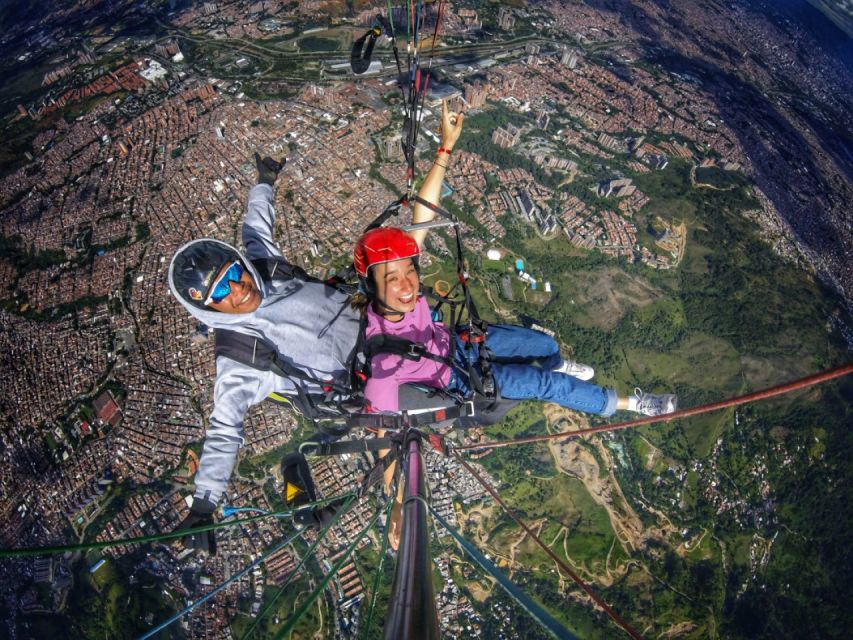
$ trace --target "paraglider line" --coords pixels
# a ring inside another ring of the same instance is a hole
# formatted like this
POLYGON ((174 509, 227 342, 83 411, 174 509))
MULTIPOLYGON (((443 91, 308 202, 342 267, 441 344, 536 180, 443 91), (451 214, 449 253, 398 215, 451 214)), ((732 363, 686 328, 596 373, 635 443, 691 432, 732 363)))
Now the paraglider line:
POLYGON ((555 561, 562 570, 566 572, 577 585, 589 595, 591 599, 603 609, 611 619, 623 629, 635 640, 642 640, 642 636, 605 603, 603 599, 562 560, 555 554, 551 548, 544 544, 527 524, 523 522, 513 510, 507 505, 494 488, 483 479, 469 463, 456 453, 456 458, 463 466, 495 500, 502 508, 506 514, 510 516, 551 559, 555 561))
POLYGON ((364 640, 368 640, 367 634, 370 632, 376 604, 378 597, 378 589, 381 578, 389 541, 390 523, 390 517, 392 509, 394 505, 394 500, 390 498, 385 513, 385 524, 380 553, 374 577, 373 585, 367 619, 360 636, 364 640))
POLYGON ((276 636, 276 640, 286 637, 294 628, 299 621, 311 607, 332 579, 349 560, 355 549, 369 529, 373 527, 382 512, 382 509, 377 509, 372 517, 362 529, 354 536, 353 540, 334 565, 329 572, 309 596, 298 612, 291 616, 283 627, 276 636))
MULTIPOLYGON (((205 532, 247 523, 271 517, 282 518, 291 516, 295 510, 287 510, 260 514, 255 516, 207 525, 195 528, 169 532, 155 535, 70 545, 20 548, 16 549, 0 549, 0 558, 45 555, 105 548, 122 545, 141 544, 158 541, 185 537, 195 533, 205 532)), ((341 495, 300 506, 300 509, 308 507, 323 506, 340 499, 341 495)))
POLYGON ((323 542, 331 529, 342 517, 347 512, 355 500, 354 493, 353 496, 348 502, 346 502, 325 527, 319 531, 315 540, 304 554, 297 565, 276 593, 263 610, 259 614, 246 632, 242 637, 242 640, 247 640, 251 635, 261 621, 272 609, 276 602, 293 580, 299 573, 304 564, 314 555, 317 548, 321 542, 323 542))
POLYGON ((197 607, 210 599, 229 585, 240 578, 245 575, 256 566, 264 562, 272 555, 289 544, 301 534, 301 530, 297 530, 289 537, 280 543, 238 572, 201 598, 179 612, 164 622, 140 636, 138 640, 146 640, 152 637, 197 607))
POLYGON ((767 389, 717 402, 702 405, 660 416, 653 416, 616 424, 609 424, 571 431, 518 438, 502 441, 453 446, 454 451, 471 450, 489 450, 507 446, 526 444, 564 438, 578 437, 596 433, 620 430, 654 423, 670 421, 702 414, 730 407, 737 406, 790 393, 848 375, 853 372, 853 362, 839 367, 767 389))

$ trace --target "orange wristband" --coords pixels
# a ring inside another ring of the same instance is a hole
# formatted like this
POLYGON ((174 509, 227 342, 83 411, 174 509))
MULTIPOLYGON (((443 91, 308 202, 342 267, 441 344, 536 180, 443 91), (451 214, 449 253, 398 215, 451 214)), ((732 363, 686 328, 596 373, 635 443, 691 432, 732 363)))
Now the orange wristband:
POLYGON ((443 147, 439 147, 437 153, 441 153, 443 152, 449 154, 447 155, 451 155, 452 151, 453 150, 449 149, 443 147))

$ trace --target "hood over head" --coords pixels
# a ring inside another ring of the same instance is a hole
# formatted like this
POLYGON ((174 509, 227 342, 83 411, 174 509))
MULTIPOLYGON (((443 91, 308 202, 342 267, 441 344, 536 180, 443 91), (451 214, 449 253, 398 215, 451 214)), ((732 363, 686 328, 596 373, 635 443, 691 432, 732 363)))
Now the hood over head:
POLYGON ((227 329, 244 322, 251 313, 225 313, 217 311, 202 304, 214 277, 229 260, 239 260, 250 274, 261 295, 262 303, 268 292, 267 287, 250 261, 238 250, 225 242, 208 238, 189 241, 177 250, 170 263, 168 273, 168 281, 171 292, 190 314, 209 327, 227 329))

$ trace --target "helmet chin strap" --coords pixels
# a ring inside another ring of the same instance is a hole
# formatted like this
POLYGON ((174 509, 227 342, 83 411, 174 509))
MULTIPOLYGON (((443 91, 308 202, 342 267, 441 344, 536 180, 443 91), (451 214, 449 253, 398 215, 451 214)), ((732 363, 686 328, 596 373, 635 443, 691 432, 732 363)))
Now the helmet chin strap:
POLYGON ((384 315, 391 315, 404 316, 406 312, 398 310, 392 307, 376 296, 374 296, 373 301, 375 304, 381 307, 386 311, 381 314, 384 315))

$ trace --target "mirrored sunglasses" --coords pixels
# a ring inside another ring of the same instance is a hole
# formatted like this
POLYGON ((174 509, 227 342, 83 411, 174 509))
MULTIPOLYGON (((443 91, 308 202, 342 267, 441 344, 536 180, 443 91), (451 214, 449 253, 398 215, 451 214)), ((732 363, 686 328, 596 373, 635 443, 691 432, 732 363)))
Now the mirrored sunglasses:
POLYGON ((230 283, 240 281, 245 270, 239 262, 235 261, 214 283, 205 305, 209 305, 211 302, 215 303, 219 303, 231 293, 231 288, 230 283))

